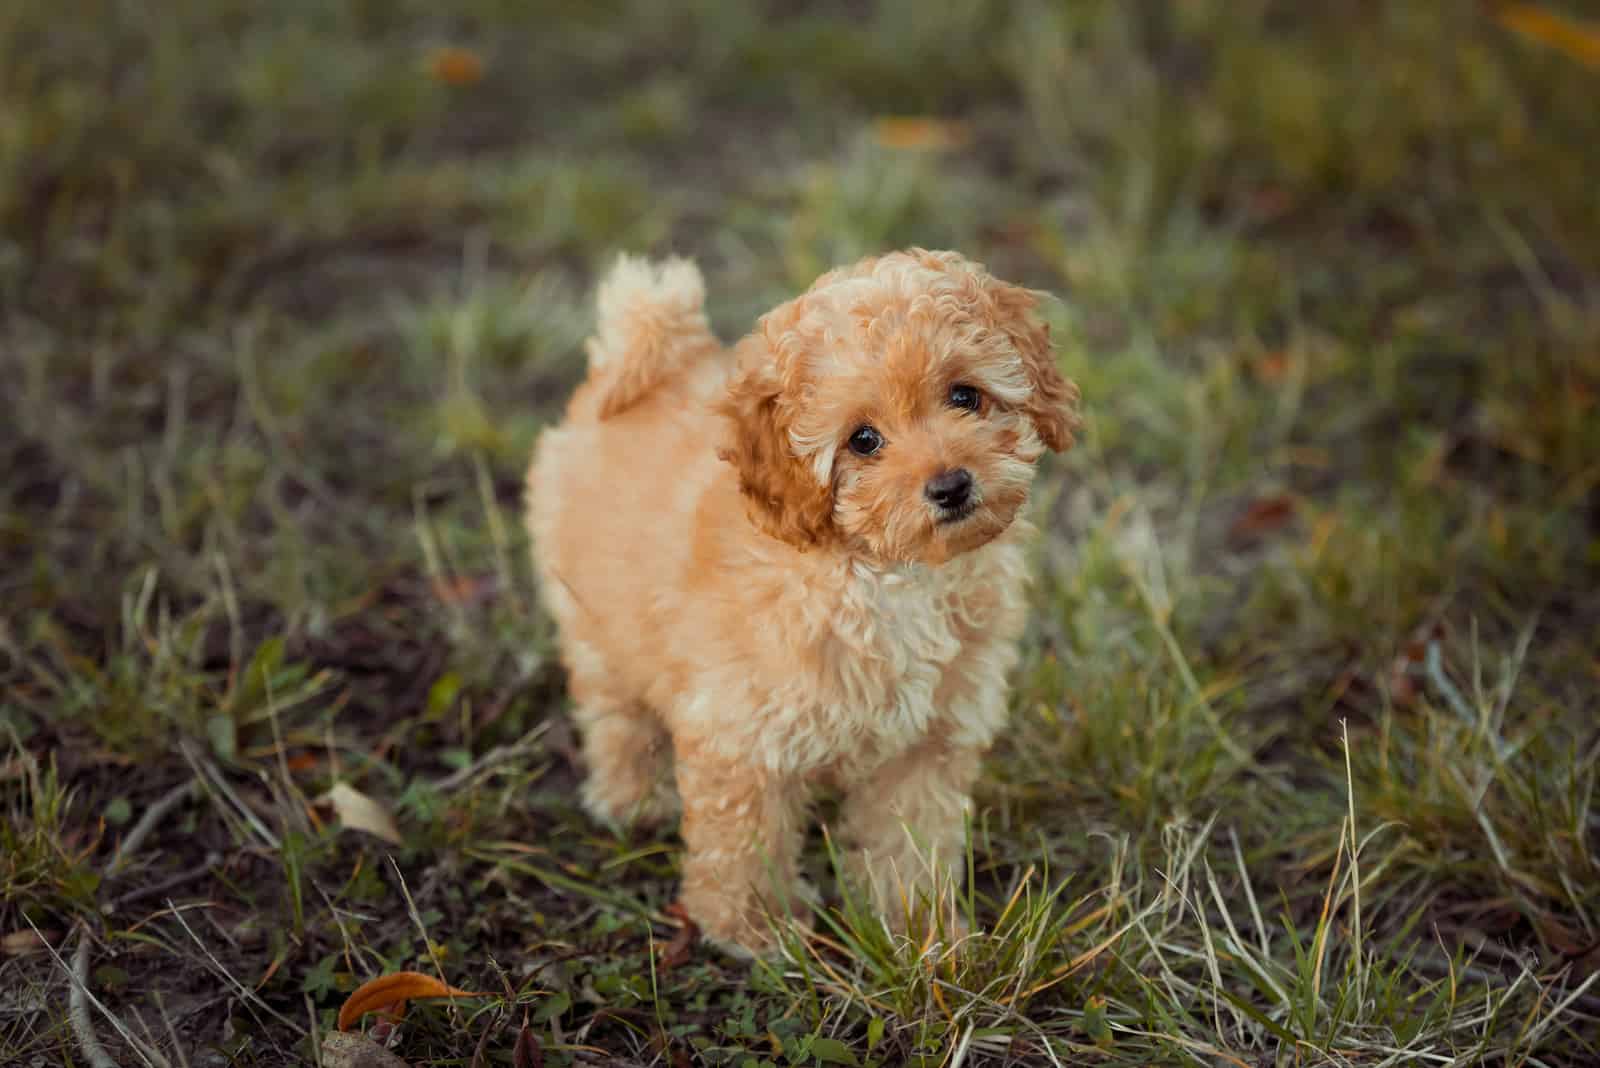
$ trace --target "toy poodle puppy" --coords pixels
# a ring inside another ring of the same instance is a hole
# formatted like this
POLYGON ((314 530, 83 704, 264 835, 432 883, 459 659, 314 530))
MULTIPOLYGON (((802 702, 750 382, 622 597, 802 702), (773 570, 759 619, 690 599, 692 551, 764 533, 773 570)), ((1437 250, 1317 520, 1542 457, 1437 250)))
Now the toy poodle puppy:
POLYGON ((847 869, 893 925, 938 880, 960 881, 965 816, 982 757, 1007 718, 1006 679, 1024 621, 1024 508, 1039 457, 1071 446, 1078 390, 1060 374, 1032 292, 1000 281, 956 253, 909 249, 823 274, 806 293, 766 314, 733 350, 725 350, 706 324, 702 276, 692 262, 621 259, 601 284, 587 379, 571 399, 564 422, 542 434, 527 480, 527 518, 543 600, 557 622, 588 773, 582 800, 594 817, 613 825, 668 819, 681 808, 684 907, 705 934, 728 949, 761 953, 774 948, 766 916, 805 896, 797 865, 811 791, 821 785, 843 792, 838 839, 847 847, 847 869))

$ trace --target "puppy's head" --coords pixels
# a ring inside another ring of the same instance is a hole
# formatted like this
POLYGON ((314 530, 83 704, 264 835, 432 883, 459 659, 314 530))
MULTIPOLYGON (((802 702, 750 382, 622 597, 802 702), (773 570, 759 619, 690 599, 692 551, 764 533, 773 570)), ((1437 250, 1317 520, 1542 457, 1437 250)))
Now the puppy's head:
POLYGON ((1047 327, 1034 316, 1035 294, 993 278, 957 254, 916 249, 869 260, 822 276, 805 294, 767 314, 738 348, 738 367, 722 406, 732 432, 720 455, 736 466, 753 520, 769 533, 799 547, 840 546, 886 562, 939 564, 989 542, 1009 526, 1025 503, 1037 461, 1046 449, 1064 452, 1072 443, 1078 392, 1056 369, 1047 327))

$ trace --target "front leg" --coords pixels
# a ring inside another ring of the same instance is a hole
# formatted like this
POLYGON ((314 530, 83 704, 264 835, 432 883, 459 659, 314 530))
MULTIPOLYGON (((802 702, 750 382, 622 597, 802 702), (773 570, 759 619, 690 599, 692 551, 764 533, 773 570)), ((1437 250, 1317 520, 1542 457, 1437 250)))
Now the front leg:
POLYGON ((775 948, 766 912, 780 915, 799 906, 798 856, 803 835, 804 791, 799 781, 694 746, 680 745, 676 755, 676 776, 683 809, 681 833, 686 846, 680 901, 706 937, 728 949, 761 955, 775 948))
MULTIPOLYGON (((1006 720, 1006 675, 1017 659, 1013 638, 1019 615, 1014 611, 996 618, 986 614, 978 623, 994 627, 985 639, 975 623, 964 631, 965 653, 946 670, 933 699, 939 716, 933 734, 858 780, 849 791, 843 809, 843 836, 853 851, 846 856, 846 877, 871 893, 874 903, 892 925, 902 929, 912 921, 906 908, 916 909, 917 897, 937 888, 948 895, 951 906, 965 874, 965 822, 983 756, 1006 720)), ((962 927, 958 915, 947 915, 948 929, 962 927)))
MULTIPOLYGON (((951 908, 965 871, 965 817, 971 806, 971 791, 981 765, 982 749, 942 737, 927 740, 888 762, 852 787, 843 804, 842 836, 850 850, 846 857, 846 877, 871 894, 874 905, 895 929, 904 930, 921 910, 920 898, 951 908)), ((959 918, 951 912, 945 921, 959 927, 959 918)))

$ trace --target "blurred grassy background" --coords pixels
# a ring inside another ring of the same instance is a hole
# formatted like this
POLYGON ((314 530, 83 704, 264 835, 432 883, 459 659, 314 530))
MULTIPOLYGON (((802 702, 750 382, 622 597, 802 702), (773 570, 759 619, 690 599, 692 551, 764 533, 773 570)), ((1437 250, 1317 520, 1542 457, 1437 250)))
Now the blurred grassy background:
POLYGON ((62 967, 29 938, 93 937, 96 993, 197 1065, 309 1059, 345 992, 378 972, 412 966, 505 995, 481 1008, 415 1008, 397 1049, 419 1063, 506 1063, 525 1019, 549 1062, 1087 1061, 1117 1063, 1589 1063, 1600 1004, 1587 986, 1600 966, 1600 820, 1594 807, 1600 695, 1600 77, 1577 38, 1484 5, 1266 2, 510 3, 24 0, 0 8, 0 399, 0 1061, 74 1057, 62 967), (835 263, 907 244, 958 248, 1007 277, 1052 291, 1063 366, 1084 387, 1088 432, 1041 485, 1041 579, 1012 735, 993 762, 973 840, 980 920, 995 932, 970 962, 891 944, 849 915, 807 965, 752 973, 708 953, 652 973, 652 941, 671 938, 672 840, 616 841, 582 820, 549 625, 535 610, 516 501, 530 445, 579 377, 592 278, 619 249, 689 253, 706 269, 714 321, 728 339, 835 263), (342 831, 314 801, 335 781, 350 782, 397 813, 401 846, 342 831), (205 788, 123 871, 103 878, 114 844, 163 791, 194 776, 205 788), (165 899, 206 903, 184 929, 165 899), (474 763, 519 739, 518 760, 474 763))

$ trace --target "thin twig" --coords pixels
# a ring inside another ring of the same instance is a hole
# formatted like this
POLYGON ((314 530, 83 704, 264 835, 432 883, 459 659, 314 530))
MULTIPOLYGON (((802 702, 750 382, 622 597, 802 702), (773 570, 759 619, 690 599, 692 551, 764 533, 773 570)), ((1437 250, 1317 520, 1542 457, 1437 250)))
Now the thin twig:
POLYGON ((150 805, 140 819, 124 838, 115 851, 104 872, 108 876, 114 873, 126 859, 136 852, 160 822, 164 819, 196 789, 198 781, 193 777, 170 790, 150 805))
POLYGON ((211 852, 200 865, 176 874, 153 885, 137 888, 112 901, 112 908, 121 908, 141 900, 164 895, 169 891, 210 873, 222 860, 220 853, 211 852))
POLYGON ((471 764, 454 772, 435 783, 435 789, 441 792, 451 792, 490 770, 524 755, 533 749, 534 744, 550 729, 553 721, 547 720, 534 726, 515 742, 493 748, 471 764))

